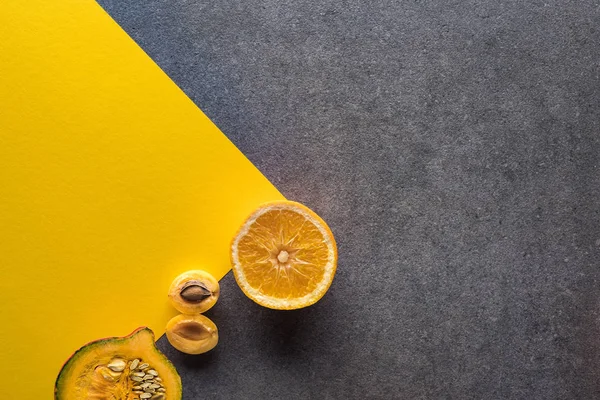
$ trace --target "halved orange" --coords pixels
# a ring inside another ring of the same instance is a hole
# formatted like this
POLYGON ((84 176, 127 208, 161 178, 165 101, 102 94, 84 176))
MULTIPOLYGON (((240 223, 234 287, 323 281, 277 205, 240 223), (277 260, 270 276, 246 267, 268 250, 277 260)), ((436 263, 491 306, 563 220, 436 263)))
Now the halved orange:
POLYGON ((242 290, 250 299, 263 306, 275 309, 295 309, 309 306, 320 300, 332 283, 337 263, 337 248, 333 234, 325 222, 314 212, 300 203, 289 201, 279 201, 262 205, 247 218, 232 241, 231 255, 232 267, 236 281, 242 290))

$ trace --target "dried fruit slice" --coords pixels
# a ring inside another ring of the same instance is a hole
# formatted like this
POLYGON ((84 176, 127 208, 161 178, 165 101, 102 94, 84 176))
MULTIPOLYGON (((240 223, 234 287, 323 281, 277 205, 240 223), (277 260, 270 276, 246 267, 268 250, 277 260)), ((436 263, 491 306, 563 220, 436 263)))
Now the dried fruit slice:
POLYGON ((232 242, 231 257, 233 271, 237 282, 246 295, 260 305, 275 309, 296 309, 315 304, 325 293, 331 284, 336 270, 337 260, 337 248, 332 232, 324 221, 315 213, 300 203, 289 201, 282 201, 265 204, 254 211, 242 225, 232 242))
POLYGON ((202 354, 214 348, 218 342, 218 330, 215 324, 208 318, 202 315, 185 315, 181 314, 172 318, 167 325, 166 330, 167 338, 171 345, 178 350, 188 354, 202 354))
POLYGON ((187 314, 197 314, 205 312, 213 306, 217 301, 219 296, 220 290, 218 281, 208 272, 201 270, 193 270, 183 273, 175 278, 170 287, 168 296, 175 308, 182 313, 187 314))
POLYGON ((79 349, 65 364, 61 370, 55 384, 55 400, 79 400, 83 399, 96 400, 121 399, 126 400, 140 399, 161 400, 180 400, 182 395, 181 380, 175 368, 163 354, 156 348, 153 333, 149 328, 139 328, 129 336, 108 338, 92 342, 79 349))

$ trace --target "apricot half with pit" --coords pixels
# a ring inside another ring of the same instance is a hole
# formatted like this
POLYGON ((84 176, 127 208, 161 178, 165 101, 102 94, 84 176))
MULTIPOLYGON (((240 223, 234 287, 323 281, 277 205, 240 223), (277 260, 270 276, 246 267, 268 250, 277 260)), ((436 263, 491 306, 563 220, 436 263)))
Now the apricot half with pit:
POLYGON ((215 324, 208 318, 202 315, 187 315, 181 314, 172 318, 168 323, 166 329, 166 336, 171 345, 178 350, 187 354, 202 354, 214 348, 218 342, 218 330, 215 324))
POLYGON ((220 290, 218 281, 208 272, 201 270, 192 270, 179 275, 171 284, 168 295, 174 307, 181 313, 190 315, 202 313, 210 309, 218 300, 220 290))

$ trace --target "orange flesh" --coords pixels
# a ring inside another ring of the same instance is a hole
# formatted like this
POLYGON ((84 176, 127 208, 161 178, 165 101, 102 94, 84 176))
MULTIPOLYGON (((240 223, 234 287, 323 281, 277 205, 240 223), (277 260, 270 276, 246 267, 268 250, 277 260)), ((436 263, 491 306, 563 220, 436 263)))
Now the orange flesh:
POLYGON ((291 210, 270 210, 259 216, 247 234, 239 241, 239 259, 243 261, 243 267, 245 278, 250 286, 271 297, 286 299, 302 297, 313 292, 322 280, 325 273, 324 267, 328 261, 328 247, 324 237, 317 227, 308 221, 303 215, 291 210))

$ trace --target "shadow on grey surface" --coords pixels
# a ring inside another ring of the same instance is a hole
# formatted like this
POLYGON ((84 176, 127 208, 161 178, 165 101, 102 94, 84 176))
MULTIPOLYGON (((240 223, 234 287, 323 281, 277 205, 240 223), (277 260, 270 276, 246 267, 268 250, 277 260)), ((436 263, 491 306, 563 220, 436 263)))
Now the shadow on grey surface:
POLYGON ((258 322, 258 332, 263 338, 265 344, 265 348, 275 356, 287 357, 294 356, 304 353, 306 348, 310 346, 310 342, 314 340, 314 330, 316 314, 311 308, 284 311, 267 309, 257 306, 261 310, 252 310, 256 313, 258 322))
POLYGON ((223 340, 229 340, 233 338, 245 338, 257 354, 261 354, 271 359, 284 360, 291 363, 301 363, 315 356, 319 349, 316 343, 324 344, 328 342, 327 333, 332 331, 328 314, 331 310, 329 302, 332 298, 329 293, 317 303, 309 307, 295 310, 276 310, 263 307, 255 303, 244 295, 235 282, 233 275, 229 274, 222 282, 222 286, 227 294, 227 298, 223 297, 223 302, 220 309, 215 312, 215 322, 227 337, 223 340), (219 324, 220 319, 223 323, 219 324))

